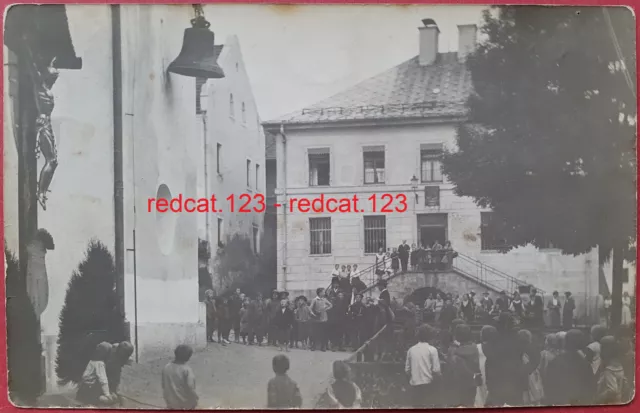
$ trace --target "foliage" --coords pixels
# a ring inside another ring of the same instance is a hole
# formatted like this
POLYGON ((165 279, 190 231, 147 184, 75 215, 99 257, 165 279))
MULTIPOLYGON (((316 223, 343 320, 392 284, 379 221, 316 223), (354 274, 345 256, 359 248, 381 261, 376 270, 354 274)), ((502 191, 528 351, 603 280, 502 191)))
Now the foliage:
POLYGON ((103 341, 114 342, 119 342, 125 339, 124 324, 124 316, 118 309, 118 300, 115 289, 116 277, 116 270, 113 257, 104 244, 94 240, 89 243, 84 259, 73 273, 68 284, 64 305, 61 311, 59 319, 58 351, 56 361, 56 372, 61 384, 72 382, 77 383, 80 379, 84 369, 97 344, 103 341))
MULTIPOLYGON (((254 295, 259 292, 265 294, 274 286, 270 276, 270 266, 269 261, 275 258, 269 258, 272 254, 269 250, 261 249, 262 253, 256 255, 252 247, 249 238, 240 234, 234 234, 226 244, 224 248, 219 248, 216 255, 214 263, 214 274, 220 281, 220 289, 219 294, 225 294, 239 288, 247 294, 254 295)), ((261 245, 264 245, 264 240, 261 240, 261 245)))
POLYGON ((512 247, 529 244, 544 247, 551 243, 566 254, 581 254, 598 246, 605 258, 613 248, 618 248, 620 258, 635 238, 636 196, 635 126, 636 120, 636 102, 623 69, 627 68, 631 78, 635 82, 634 18, 630 10, 623 8, 609 9, 625 61, 621 62, 617 56, 602 8, 590 7, 528 7, 504 6, 485 13, 483 31, 487 39, 468 60, 474 92, 468 100, 468 121, 458 127, 457 140, 458 151, 444 154, 443 169, 453 183, 456 195, 472 197, 479 206, 491 208, 500 224, 495 229, 512 247))
POLYGON ((7 317, 7 356, 9 379, 8 385, 10 398, 15 404, 33 405, 42 392, 41 367, 40 363, 42 351, 40 339, 40 326, 32 305, 28 297, 26 287, 18 260, 12 252, 5 246, 5 256, 7 267, 6 271, 7 317))
POLYGON ((202 239, 198 239, 198 272, 199 294, 199 301, 203 302, 205 298, 204 293, 208 290, 213 289, 212 275, 209 270, 209 261, 211 257, 210 245, 208 241, 202 239))

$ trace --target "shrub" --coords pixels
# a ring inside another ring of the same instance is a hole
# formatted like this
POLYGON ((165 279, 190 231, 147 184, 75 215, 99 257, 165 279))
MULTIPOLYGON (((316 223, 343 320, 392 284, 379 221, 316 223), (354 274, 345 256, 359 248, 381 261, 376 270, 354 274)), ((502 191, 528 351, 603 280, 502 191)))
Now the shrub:
POLYGON ((17 405, 23 404, 33 406, 37 398, 41 395, 43 390, 42 381, 41 358, 42 351, 40 339, 40 329, 39 322, 27 294, 26 287, 18 261, 13 253, 5 246, 5 254, 7 265, 6 275, 7 317, 7 350, 9 381, 8 383, 10 399, 17 405))
POLYGON ((102 341, 119 342, 125 339, 124 324, 124 315, 119 313, 117 296, 115 291, 116 271, 113 256, 101 242, 93 240, 89 244, 84 259, 73 273, 68 284, 65 300, 59 319, 58 349, 56 361, 56 371, 60 384, 78 383, 96 345, 102 341))

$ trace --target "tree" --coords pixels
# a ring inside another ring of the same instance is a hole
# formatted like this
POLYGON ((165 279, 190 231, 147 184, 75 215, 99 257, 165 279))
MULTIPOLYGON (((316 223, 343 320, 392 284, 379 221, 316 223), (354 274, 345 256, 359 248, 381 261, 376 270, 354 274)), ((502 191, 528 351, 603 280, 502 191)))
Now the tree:
POLYGON ((259 292, 264 293, 268 291, 271 285, 271 281, 267 275, 269 261, 268 257, 269 253, 256 255, 252 246, 249 238, 240 234, 234 234, 224 247, 218 249, 215 259, 214 272, 219 281, 218 292, 221 295, 240 287, 246 293, 253 295, 259 292))
POLYGON ((87 364, 98 343, 105 341, 113 343, 125 340, 124 323, 124 315, 120 314, 115 286, 116 280, 116 272, 114 258, 105 245, 95 240, 90 242, 84 259, 73 273, 69 282, 63 307, 59 319, 58 351, 56 361, 56 371, 60 384, 78 383, 87 364))
POLYGON ((487 38, 467 60, 474 89, 468 100, 468 120, 457 129, 457 151, 446 153, 443 158, 443 169, 453 183, 456 195, 472 197, 479 206, 491 208, 501 225, 499 229, 512 247, 530 244, 545 248, 550 242, 566 254, 582 254, 598 246, 603 259, 613 250, 613 296, 614 322, 620 322, 622 261, 635 237, 636 195, 635 125, 636 121, 634 19, 631 11, 623 8, 567 7, 530 7, 504 6, 485 12, 482 31, 487 38), (612 26, 617 39, 613 41, 612 26), (609 16, 614 23, 607 24, 609 16))
POLYGON ((7 357, 9 378, 8 382, 9 394, 10 399, 17 405, 34 406, 37 399, 42 393, 41 358, 42 351, 40 339, 40 327, 39 322, 27 293, 26 286, 21 271, 18 260, 12 252, 5 246, 5 257, 7 266, 6 273, 7 317, 7 357))

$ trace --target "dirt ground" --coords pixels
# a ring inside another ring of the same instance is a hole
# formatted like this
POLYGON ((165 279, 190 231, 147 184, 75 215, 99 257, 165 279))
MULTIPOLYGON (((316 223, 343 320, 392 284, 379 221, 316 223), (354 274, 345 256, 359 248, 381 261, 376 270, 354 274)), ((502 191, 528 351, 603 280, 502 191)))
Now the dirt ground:
MULTIPOLYGON (((274 375, 271 365, 273 356, 280 353, 276 348, 249 346, 233 343, 225 347, 212 342, 205 350, 194 354, 189 363, 193 369, 197 380, 197 391, 200 397, 200 408, 223 408, 249 409, 266 407, 266 392, 268 380, 274 375)), ((303 399, 303 408, 313 408, 318 398, 329 383, 333 361, 347 358, 349 354, 342 352, 324 352, 293 349, 287 354, 291 362, 290 377, 298 383, 303 399)), ((124 367, 120 393, 132 399, 125 399, 125 406, 129 408, 165 408, 161 390, 161 370, 172 358, 168 357, 148 363, 124 367)))

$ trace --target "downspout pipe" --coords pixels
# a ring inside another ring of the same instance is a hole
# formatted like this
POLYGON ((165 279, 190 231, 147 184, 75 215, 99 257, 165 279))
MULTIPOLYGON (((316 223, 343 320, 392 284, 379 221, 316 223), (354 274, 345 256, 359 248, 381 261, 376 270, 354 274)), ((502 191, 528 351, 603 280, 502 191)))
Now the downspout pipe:
POLYGON ((120 5, 111 5, 112 53, 113 106, 113 145, 114 167, 114 220, 116 283, 117 308, 120 314, 124 336, 128 340, 130 340, 130 334, 125 316, 125 285, 124 281, 125 265, 124 222, 124 190, 123 167, 123 86, 122 65, 121 10, 120 5))
POLYGON ((283 253, 282 272, 283 270, 282 288, 287 291, 287 255, 288 245, 287 240, 288 236, 287 215, 288 204, 287 193, 287 138, 285 133, 284 124, 280 124, 280 134, 282 138, 283 148, 283 202, 282 200, 283 208, 283 253))

